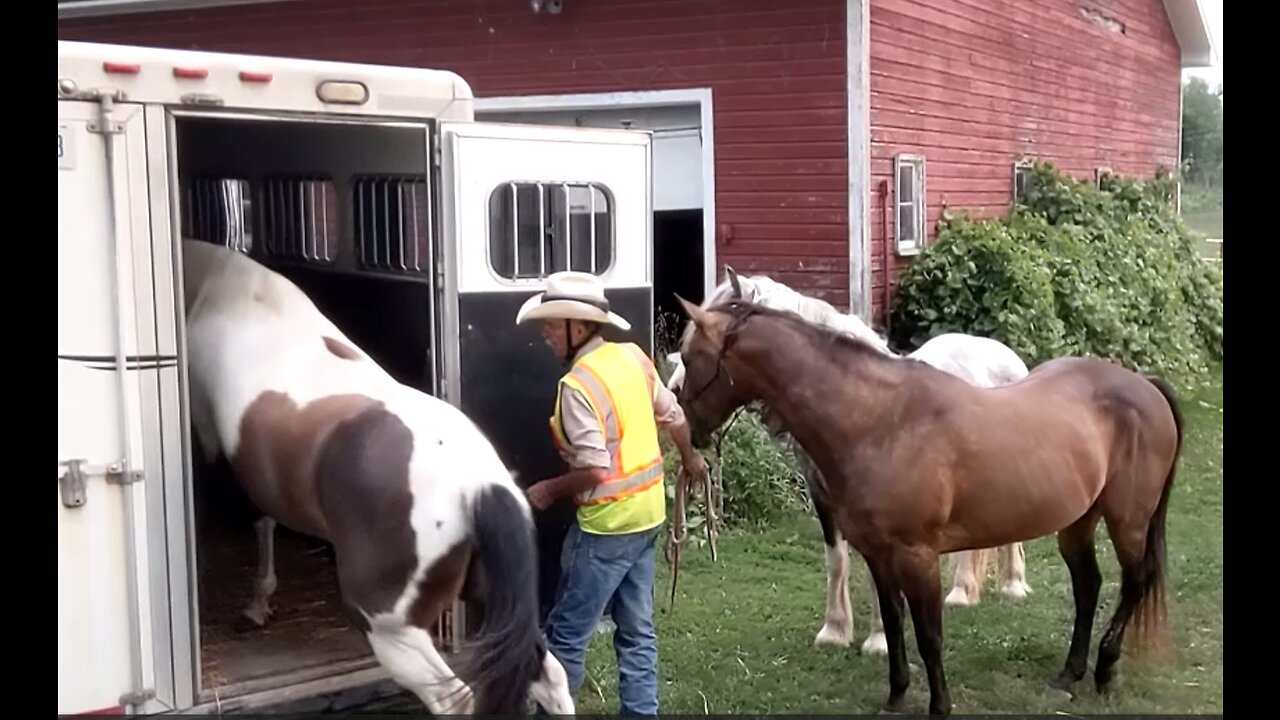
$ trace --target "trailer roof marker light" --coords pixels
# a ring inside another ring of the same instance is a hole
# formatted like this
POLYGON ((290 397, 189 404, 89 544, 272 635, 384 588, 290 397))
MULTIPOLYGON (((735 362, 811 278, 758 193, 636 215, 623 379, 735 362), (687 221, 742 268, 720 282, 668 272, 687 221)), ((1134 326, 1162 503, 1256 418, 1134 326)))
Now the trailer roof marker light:
POLYGON ((178 78, 201 79, 208 77, 208 70, 205 68, 181 67, 173 67, 173 75, 178 78))
POLYGON ((272 82, 273 74, 269 72, 253 71, 243 70, 239 72, 239 79, 243 82, 266 83, 272 82))
POLYGON ((354 81, 348 81, 326 80, 317 85, 317 95, 323 102, 358 105, 366 103, 369 98, 369 91, 365 83, 354 81))
POLYGON ((104 61, 103 66, 103 72, 117 74, 138 74, 140 71, 140 64, 134 63, 125 63, 109 61, 104 61))

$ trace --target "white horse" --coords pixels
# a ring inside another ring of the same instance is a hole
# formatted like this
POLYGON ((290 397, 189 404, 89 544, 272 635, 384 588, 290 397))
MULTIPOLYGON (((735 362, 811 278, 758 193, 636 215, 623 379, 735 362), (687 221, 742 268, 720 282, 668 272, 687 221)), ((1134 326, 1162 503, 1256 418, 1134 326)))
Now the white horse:
POLYGON ((536 549, 530 507, 489 441, 465 414, 449 404, 396 381, 326 318, 294 283, 243 254, 206 242, 187 240, 182 244, 193 426, 206 461, 225 454, 239 483, 265 517, 258 521, 259 561, 255 597, 243 614, 260 627, 268 622, 275 585, 273 532, 277 522, 333 544, 342 599, 352 622, 364 632, 374 654, 395 681, 421 698, 432 713, 525 713, 530 696, 551 714, 574 713, 564 670, 545 645, 537 621, 536 549), (459 595, 479 603, 484 615, 469 664, 456 675, 435 647, 429 629, 459 595))
MULTIPOLYGON (((768 429, 777 438, 789 444, 804 472, 807 488, 822 528, 826 552, 827 590, 824 623, 815 638, 815 645, 849 646, 853 632, 848 587, 848 545, 830 516, 823 492, 825 480, 801 448, 787 437, 776 416, 766 407, 761 414, 768 429)), ((812 323, 836 329, 866 341, 887 355, 898 356, 885 340, 855 315, 842 313, 827 302, 800 293, 764 275, 741 276, 726 265, 726 278, 701 305, 704 309, 728 300, 740 298, 759 304, 796 313, 812 323)), ((1011 348, 991 338, 949 332, 933 338, 907 357, 924 362, 976 385, 990 387, 1011 383, 1029 374, 1024 362, 1011 348)), ((982 580, 990 561, 991 549, 956 553, 954 584, 944 603, 953 606, 977 605, 980 599, 982 580)), ((1007 597, 1021 600, 1032 591, 1025 581, 1025 556, 1021 542, 1000 548, 1005 572, 1000 592, 1007 597)), ((887 646, 876 591, 870 587, 872 627, 861 648, 865 654, 887 654, 887 646)), ((678 352, 666 356, 675 367, 668 384, 671 389, 679 391, 685 372, 678 352)))

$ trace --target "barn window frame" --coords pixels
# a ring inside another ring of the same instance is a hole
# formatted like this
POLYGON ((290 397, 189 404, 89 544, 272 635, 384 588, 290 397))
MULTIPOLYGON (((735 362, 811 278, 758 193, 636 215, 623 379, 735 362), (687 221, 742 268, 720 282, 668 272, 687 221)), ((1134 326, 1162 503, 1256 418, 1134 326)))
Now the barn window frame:
POLYGON ((596 181, 510 180, 495 185, 489 193, 486 235, 486 258, 489 273, 503 284, 539 284, 551 273, 569 269, 589 272, 604 279, 611 273, 617 260, 616 199, 609 186, 596 181), (521 225, 521 207, 529 208, 529 190, 537 193, 534 206, 539 214, 538 224, 543 228, 540 247, 530 250, 536 241, 529 225, 521 225), (592 217, 603 215, 603 224, 598 220, 587 220, 586 248, 574 246, 583 239, 581 226, 575 231, 574 217, 592 217), (571 192, 585 192, 587 212, 573 212, 584 207, 580 199, 577 205, 571 192), (585 263, 580 262, 584 248, 588 257, 585 263), (603 210, 596 204, 603 200, 603 210))
POLYGON ((923 154, 901 153, 894 156, 894 243, 896 253, 901 256, 917 255, 923 251, 927 242, 926 216, 927 212, 926 177, 926 160, 923 154), (909 185, 911 190, 909 199, 903 200, 904 175, 908 170, 911 174, 909 185), (904 231, 904 209, 910 222, 911 231, 909 237, 904 231))
POLYGON ((1114 174, 1110 166, 1098 166, 1094 168, 1094 173, 1093 181, 1095 189, 1101 189, 1103 179, 1107 176, 1114 174))
POLYGON ((1027 158, 1022 158, 1012 163, 1012 181, 1011 190, 1012 204, 1016 206, 1026 204, 1026 200, 1034 174, 1034 160, 1027 158))

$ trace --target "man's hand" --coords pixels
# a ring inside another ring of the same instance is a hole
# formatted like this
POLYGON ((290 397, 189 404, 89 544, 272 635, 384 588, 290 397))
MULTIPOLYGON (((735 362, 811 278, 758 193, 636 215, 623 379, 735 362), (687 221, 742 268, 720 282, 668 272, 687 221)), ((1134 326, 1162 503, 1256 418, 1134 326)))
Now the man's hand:
POLYGON ((708 467, 706 462, 702 455, 695 449, 691 448, 688 455, 685 455, 682 459, 682 465, 684 470, 693 478, 698 479, 702 479, 706 477, 708 473, 708 467))
POLYGON ((540 481, 526 489, 526 496, 531 505, 540 510, 545 510, 552 502, 554 498, 548 481, 540 481))

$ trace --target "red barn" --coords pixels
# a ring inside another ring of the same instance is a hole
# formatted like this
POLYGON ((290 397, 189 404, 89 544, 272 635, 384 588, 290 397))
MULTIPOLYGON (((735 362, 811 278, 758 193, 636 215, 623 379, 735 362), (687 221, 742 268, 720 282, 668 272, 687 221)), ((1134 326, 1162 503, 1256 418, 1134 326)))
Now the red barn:
POLYGON ((1084 178, 1102 169, 1146 176, 1179 160, 1181 69, 1211 64, 1215 53, 1198 0, 792 0, 781 4, 764 0, 332 0, 61 0, 58 38, 444 68, 460 73, 474 88, 478 118, 646 128, 654 131, 656 293, 665 302, 674 290, 695 299, 715 283, 725 262, 744 272, 762 272, 866 317, 880 319, 887 277, 919 251, 944 208, 1002 212, 1011 205, 1018 161, 1040 157, 1084 178))

